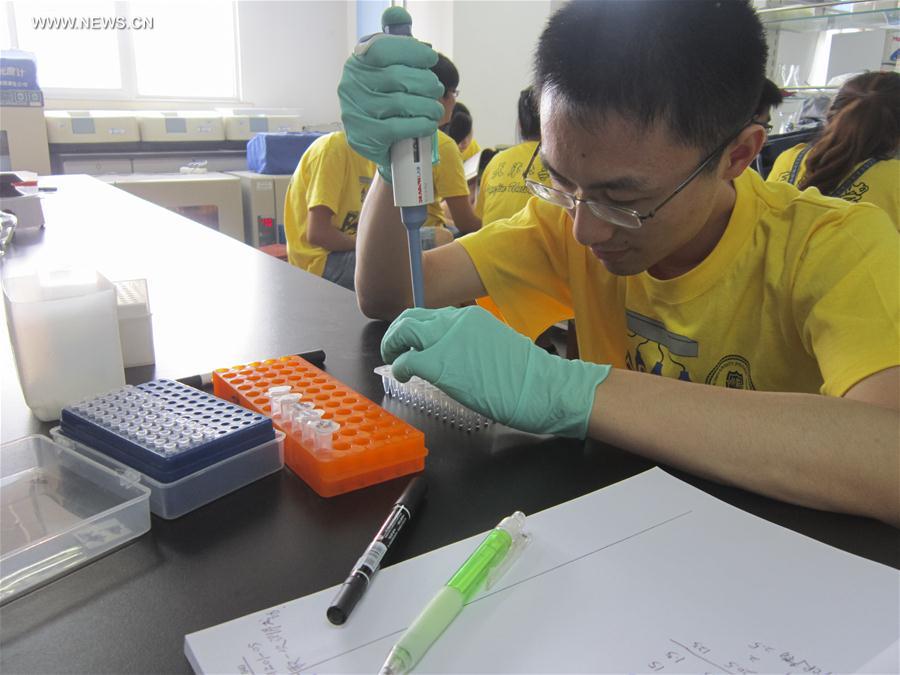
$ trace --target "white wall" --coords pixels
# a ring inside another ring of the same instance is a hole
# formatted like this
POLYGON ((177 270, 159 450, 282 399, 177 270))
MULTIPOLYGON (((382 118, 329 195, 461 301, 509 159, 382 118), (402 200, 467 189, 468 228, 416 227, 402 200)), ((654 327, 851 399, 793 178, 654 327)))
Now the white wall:
POLYGON ((406 7, 413 19, 412 31, 415 37, 432 45, 434 49, 443 53, 455 63, 454 44, 454 3, 447 0, 407 0, 406 7))
POLYGON ((408 0, 406 6, 413 19, 413 33, 417 38, 427 42, 454 62, 460 73, 460 101, 466 104, 473 113, 476 139, 482 147, 516 143, 516 109, 519 92, 531 82, 533 49, 552 10, 564 3, 559 0, 408 0))
POLYGON ((238 15, 241 45, 241 72, 243 97, 249 105, 268 108, 276 107, 299 108, 305 123, 316 125, 337 121, 340 115, 336 91, 344 61, 348 55, 349 16, 348 3, 323 0, 309 1, 269 1, 239 2, 238 15))
POLYGON ((510 145, 516 142, 517 103, 520 91, 532 81, 533 53, 540 35, 556 3, 546 0, 478 0, 453 2, 453 44, 452 57, 460 72, 461 101, 472 110, 474 122, 474 136, 482 147, 504 144, 510 145))
POLYGON ((882 63, 882 54, 887 30, 841 34, 833 35, 827 74, 828 81, 837 75, 867 70, 879 70, 882 63))

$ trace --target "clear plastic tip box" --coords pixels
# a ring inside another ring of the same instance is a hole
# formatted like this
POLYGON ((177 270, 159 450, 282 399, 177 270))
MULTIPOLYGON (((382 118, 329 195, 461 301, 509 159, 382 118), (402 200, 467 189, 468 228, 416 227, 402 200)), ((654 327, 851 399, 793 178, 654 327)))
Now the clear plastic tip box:
POLYGON ((150 528, 149 491, 144 487, 89 459, 42 436, 34 435, 4 444, 0 450, 0 524, 0 604, 7 602, 35 587, 76 568, 146 532, 150 528))
POLYGON ((174 381, 159 380, 135 386, 128 386, 63 409, 59 432, 52 432, 59 441, 126 475, 132 475, 151 490, 150 510, 165 518, 174 518, 283 467, 282 434, 277 434, 268 418, 174 381))
POLYGON ((213 382, 216 395, 260 412, 272 415, 275 424, 287 435, 285 445, 286 464, 321 496, 329 497, 423 470, 427 451, 424 444, 424 434, 303 359, 295 355, 213 371, 213 382), (312 419, 299 424, 297 415, 304 416, 303 407, 310 408, 305 414, 312 419))

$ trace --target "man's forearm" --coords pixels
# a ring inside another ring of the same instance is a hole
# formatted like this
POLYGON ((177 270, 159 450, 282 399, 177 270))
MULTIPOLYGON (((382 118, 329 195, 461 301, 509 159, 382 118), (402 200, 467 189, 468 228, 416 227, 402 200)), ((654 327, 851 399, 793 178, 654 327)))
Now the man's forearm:
POLYGON ((744 391, 690 383, 623 370, 614 370, 597 390, 589 427, 589 435, 658 461, 716 481, 731 484, 785 501, 815 508, 866 515, 900 526, 900 449, 898 445, 899 412, 852 400, 810 394, 744 391))
POLYGON ((384 182, 377 173, 362 209, 357 235, 357 256, 355 283, 359 305, 364 314, 372 318, 391 319, 412 304, 407 237, 398 208, 394 206, 391 186, 384 182))
POLYGON ((355 238, 330 225, 315 234, 310 231, 309 239, 311 244, 325 249, 332 252, 352 251, 355 247, 355 238))

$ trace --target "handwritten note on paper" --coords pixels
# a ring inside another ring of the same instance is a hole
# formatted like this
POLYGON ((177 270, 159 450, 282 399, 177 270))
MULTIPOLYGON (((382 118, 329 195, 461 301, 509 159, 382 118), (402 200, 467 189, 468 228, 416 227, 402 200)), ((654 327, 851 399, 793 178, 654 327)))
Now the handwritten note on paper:
POLYGON ((744 649, 730 656, 702 642, 693 640, 670 638, 669 645, 654 658, 646 664, 646 672, 657 673, 690 671, 696 673, 726 673, 730 675, 741 675, 782 672, 809 673, 813 675, 826 675, 831 672, 792 653, 758 641, 747 642, 744 649))
MULTIPOLYGON (((420 673, 605 671, 675 673, 813 673, 852 672, 893 644, 900 635, 900 572, 847 554, 752 516, 719 501, 655 468, 631 479, 528 517, 533 541, 495 589, 471 602, 419 664, 420 673)), ((324 615, 336 587, 186 636, 185 653, 197 673, 345 673, 377 671, 394 641, 435 592, 483 538, 481 534, 383 570, 345 627, 329 625, 324 615)))

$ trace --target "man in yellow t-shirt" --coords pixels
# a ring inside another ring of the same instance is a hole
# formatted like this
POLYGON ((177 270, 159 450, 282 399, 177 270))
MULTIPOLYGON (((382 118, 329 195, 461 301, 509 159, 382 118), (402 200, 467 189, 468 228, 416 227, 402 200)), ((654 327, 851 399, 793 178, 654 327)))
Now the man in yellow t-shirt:
POLYGON ((375 165, 352 150, 348 144, 344 132, 335 132, 319 138, 304 153, 288 187, 285 206, 285 229, 289 262, 351 290, 354 290, 355 248, 357 225, 361 207, 375 171, 375 165))
MULTIPOLYGON (((460 151, 455 141, 443 131, 437 131, 439 162, 433 169, 435 201, 428 205, 425 226, 446 229, 447 223, 442 204, 446 204, 447 210, 455 228, 460 233, 465 234, 477 231, 481 226, 481 221, 475 214, 469 199, 469 191, 460 151)), ((437 62, 430 70, 436 75, 443 89, 443 95, 438 99, 443 111, 438 123, 439 127, 447 124, 452 116, 458 92, 459 74, 454 64, 444 54, 437 54, 437 62)))
MULTIPOLYGON (((518 132, 523 141, 498 153, 492 158, 485 169, 476 199, 475 212, 482 220, 484 226, 497 220, 510 217, 522 209, 532 196, 526 187, 523 175, 526 166, 535 153, 540 140, 540 116, 531 86, 520 92, 518 104, 518 132)), ((532 169, 532 178, 550 186, 550 176, 537 156, 532 169)))
POLYGON ((446 228, 448 223, 440 203, 446 202, 448 210, 455 226, 463 233, 471 232, 480 228, 481 222, 475 215, 468 198, 469 192, 460 152, 455 142, 445 133, 437 131, 439 162, 433 166, 435 201, 428 205, 425 226, 432 227, 446 228))
MULTIPOLYGON (((896 228, 900 229, 900 159, 885 159, 875 162, 857 175, 865 162, 856 165, 850 174, 854 180, 843 181, 836 192, 830 195, 854 203, 871 203, 882 209, 892 220, 896 228)), ((795 146, 781 153, 776 159, 767 180, 799 185, 806 174, 805 156, 800 156, 809 146, 804 143, 795 146)))
MULTIPOLYGON (((482 220, 483 227, 495 221, 510 217, 522 209, 532 197, 525 185, 522 172, 535 152, 540 140, 527 140, 497 153, 488 164, 483 174, 475 205, 475 212, 482 220)), ((533 170, 535 179, 546 184, 550 183, 549 174, 537 158, 533 170)))
POLYGON ((532 338, 556 322, 575 314, 581 358, 622 368, 736 389, 817 393, 841 397, 864 376, 893 366, 898 357, 896 344, 885 343, 884 335, 896 334, 896 316, 884 315, 880 307, 898 279, 890 278, 900 246, 886 218, 874 207, 853 207, 784 185, 765 183, 756 172, 748 168, 734 178, 735 202, 722 236, 701 264, 673 278, 658 278, 648 271, 627 275, 615 275, 603 259, 571 236, 573 221, 565 210, 535 198, 524 211, 458 241, 471 259, 482 282, 513 327, 532 338), (842 252, 849 248, 860 251, 852 257, 842 252), (515 258, 503 253, 514 246, 515 258))
MULTIPOLYGON (((493 157, 485 168, 476 198, 475 212, 484 225, 510 217, 523 209, 532 196, 526 187, 523 173, 530 159, 535 156, 540 139, 540 117, 532 86, 520 91, 517 107, 517 131, 523 142, 499 152, 493 157)), ((549 174, 536 156, 532 170, 532 178, 546 185, 550 184, 549 174)), ((500 320, 505 320, 501 310, 489 296, 476 299, 477 304, 490 312, 500 320)))
MULTIPOLYGON (((809 507, 874 517, 900 527, 897 436, 900 408, 900 236, 883 212, 868 204, 854 205, 762 181, 749 167, 765 140, 765 129, 753 120, 764 80, 766 45, 760 20, 747 0, 683 3, 666 0, 597 0, 564 4, 548 21, 535 51, 535 90, 540 92, 541 158, 552 179, 551 188, 528 177, 534 199, 518 214, 423 256, 427 308, 410 309, 408 282, 403 284, 403 229, 384 184, 376 178, 360 228, 361 310, 370 317, 397 318, 383 337, 382 355, 400 381, 421 376, 469 407, 522 431, 600 440, 704 477, 809 507), (574 312, 582 361, 548 355, 527 339, 574 312), (451 307, 488 292, 518 333, 478 307, 451 307)), ((428 133, 439 111, 425 102, 436 90, 429 78, 411 76, 375 97, 368 93, 385 67, 400 63, 418 75, 434 54, 425 44, 385 35, 346 62, 340 89, 344 117, 351 144, 365 137, 371 159, 383 163, 386 149, 401 136, 428 133), (420 121, 399 130, 396 120, 376 118, 387 97, 396 110, 415 110, 420 121)))

